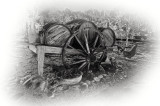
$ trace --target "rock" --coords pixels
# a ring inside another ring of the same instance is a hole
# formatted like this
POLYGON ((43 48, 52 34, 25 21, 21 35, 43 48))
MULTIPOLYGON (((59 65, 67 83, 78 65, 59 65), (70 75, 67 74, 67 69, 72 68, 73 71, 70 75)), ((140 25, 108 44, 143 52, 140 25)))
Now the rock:
POLYGON ((122 68, 124 66, 119 64, 118 63, 117 67, 122 68))
POLYGON ((124 78, 127 78, 127 75, 125 73, 124 78))
POLYGON ((67 85, 61 85, 63 86, 63 90, 68 90, 69 88, 69 86, 67 85))
POLYGON ((92 80, 91 83, 95 83, 95 80, 92 80))
POLYGON ((108 76, 106 75, 108 74, 103 74, 104 77, 108 76))
POLYGON ((55 96, 56 95, 52 92, 48 92, 47 95, 49 98, 54 98, 55 96))
POLYGON ((123 62, 122 61, 118 61, 117 64, 119 65, 123 65, 123 62))
POLYGON ((106 85, 105 83, 105 88, 111 87, 110 86, 110 84, 108 82, 106 85))
POLYGON ((116 78, 117 76, 119 80, 122 80, 124 78, 123 74, 119 72, 118 74, 117 72, 116 78))
POLYGON ((91 69, 88 73, 87 78, 89 80, 93 80, 94 76, 93 72, 92 71, 91 69))
POLYGON ((88 88, 88 84, 86 83, 81 83, 80 88, 82 90, 84 90, 88 88))
POLYGON ((82 78, 82 75, 79 76, 75 78, 69 79, 64 79, 59 83, 61 84, 68 85, 72 85, 76 84, 80 82, 82 78))
POLYGON ((107 79, 103 78, 102 77, 101 82, 105 83, 107 81, 105 80, 107 79))
POLYGON ((98 78, 102 79, 103 77, 103 75, 99 75, 98 78))
POLYGON ((105 61, 106 64, 111 64, 111 62, 109 58, 107 57, 105 61))
POLYGON ((27 83, 27 81, 31 76, 31 74, 28 74, 24 76, 25 77, 20 78, 20 84, 24 84, 26 81, 27 83))
POLYGON ((75 85, 71 87, 76 88, 74 89, 78 90, 80 89, 80 85, 75 85))
POLYGON ((45 90, 47 84, 44 80, 43 82, 41 82, 40 86, 40 90, 43 91, 45 90))
POLYGON ((87 80, 85 82, 89 85, 91 85, 91 81, 87 80))
POLYGON ((119 72, 121 70, 117 69, 116 68, 116 72, 119 72))
POLYGON ((106 79, 110 79, 110 76, 106 74, 103 74, 104 78, 106 79))
POLYGON ((100 78, 96 77, 94 77, 94 79, 97 83, 98 82, 100 81, 100 78))
POLYGON ((127 76, 127 73, 123 71, 121 72, 124 78, 128 77, 127 76))
POLYGON ((58 91, 63 91, 63 86, 59 86, 55 89, 58 91))
POLYGON ((48 70, 48 72, 53 70, 51 66, 47 66, 49 67, 44 68, 44 72, 47 72, 48 70))

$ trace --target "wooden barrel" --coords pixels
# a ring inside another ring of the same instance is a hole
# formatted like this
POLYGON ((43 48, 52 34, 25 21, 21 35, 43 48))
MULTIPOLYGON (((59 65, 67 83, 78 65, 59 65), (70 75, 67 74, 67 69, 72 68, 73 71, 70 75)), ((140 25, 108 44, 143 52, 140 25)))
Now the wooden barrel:
POLYGON ((105 46, 109 47, 114 45, 116 38, 114 31, 110 28, 109 27, 107 28, 99 28, 100 32, 104 35, 104 38, 102 40, 103 43, 101 43, 105 46))
POLYGON ((69 37, 71 34, 70 29, 64 25, 63 24, 59 24, 55 23, 53 24, 49 24, 51 25, 46 26, 45 32, 44 36, 45 35, 44 37, 45 45, 51 46, 55 46, 60 47, 64 45, 66 41, 69 37))

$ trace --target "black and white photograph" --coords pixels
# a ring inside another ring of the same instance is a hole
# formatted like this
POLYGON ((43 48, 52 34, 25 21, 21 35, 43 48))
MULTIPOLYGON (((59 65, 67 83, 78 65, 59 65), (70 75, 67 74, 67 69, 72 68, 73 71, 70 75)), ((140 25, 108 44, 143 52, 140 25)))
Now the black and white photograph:
POLYGON ((160 53, 159 43, 160 25, 160 15, 158 12, 160 9, 158 0, 127 0, 105 0, 45 0, 26 0, 22 1, 18 0, 13 1, 9 0, 5 2, 2 2, 1 11, 2 22, 1 29, 2 30, 1 37, 1 65, 0 92, 1 106, 83 106, 143 106, 160 105, 159 100, 160 90, 160 66, 160 53))

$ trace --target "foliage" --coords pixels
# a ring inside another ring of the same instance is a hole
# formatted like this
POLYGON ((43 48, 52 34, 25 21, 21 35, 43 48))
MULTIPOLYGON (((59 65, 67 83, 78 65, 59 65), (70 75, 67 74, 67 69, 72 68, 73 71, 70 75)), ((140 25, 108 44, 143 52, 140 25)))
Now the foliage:
MULTIPOLYGON (((36 23, 37 23, 43 26, 44 25, 50 22, 57 22, 65 24, 67 22, 76 19, 83 19, 94 22, 98 27, 107 27, 107 22, 110 22, 110 27, 114 29, 114 30, 118 30, 125 26, 126 26, 128 30, 128 28, 132 29, 134 33, 138 33, 139 32, 143 34, 143 32, 144 32, 148 33, 152 31, 151 30, 147 24, 139 17, 135 15, 127 14, 125 14, 120 11, 112 10, 100 11, 92 9, 84 11, 85 12, 77 11, 72 11, 68 9, 63 10, 59 11, 61 10, 45 9, 47 10, 40 11, 39 10, 37 14, 36 23)), ((36 17, 34 15, 30 15, 32 18, 32 16, 36 17)))

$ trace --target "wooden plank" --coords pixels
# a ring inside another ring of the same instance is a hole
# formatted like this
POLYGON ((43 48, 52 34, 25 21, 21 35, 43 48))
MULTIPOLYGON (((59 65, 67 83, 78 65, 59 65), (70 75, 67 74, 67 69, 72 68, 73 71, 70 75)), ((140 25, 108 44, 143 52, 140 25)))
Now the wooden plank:
POLYGON ((45 47, 41 46, 39 46, 37 47, 38 59, 38 73, 40 76, 44 76, 43 75, 44 61, 45 51, 45 47))
MULTIPOLYGON (((29 45, 29 49, 35 53, 37 53, 37 49, 39 46, 42 47, 43 47, 43 48, 45 52, 45 53, 49 53, 60 54, 62 53, 62 47, 58 47, 44 46, 40 46, 41 45, 38 46, 33 45, 29 45)), ((66 52, 67 50, 67 54, 82 54, 80 52, 75 49, 67 49, 66 52)))
MULTIPOLYGON (((45 53, 50 53, 61 54, 62 52, 62 47, 55 47, 45 46, 45 53)), ((66 54, 80 54, 82 53, 74 49, 66 49, 66 54)))
POLYGON ((45 53, 50 53, 61 54, 62 50, 62 48, 60 47, 55 47, 47 46, 43 46, 45 49, 45 53))

